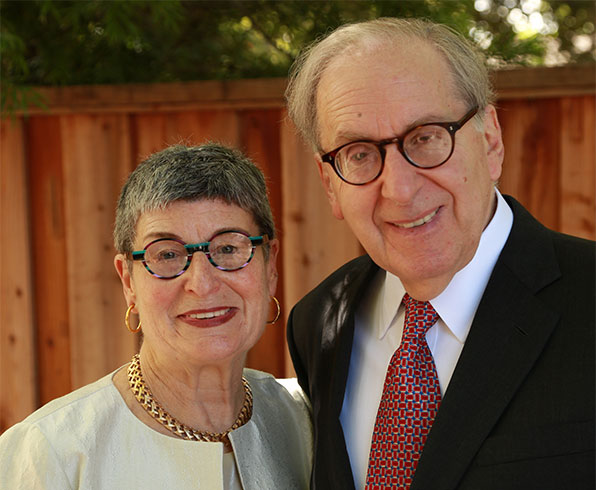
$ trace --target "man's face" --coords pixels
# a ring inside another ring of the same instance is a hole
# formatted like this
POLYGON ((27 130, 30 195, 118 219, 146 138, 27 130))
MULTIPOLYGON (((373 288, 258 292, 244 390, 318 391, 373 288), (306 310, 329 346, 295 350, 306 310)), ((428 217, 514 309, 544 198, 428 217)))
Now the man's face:
MULTIPOLYGON (((454 152, 446 163, 434 169, 419 169, 408 163, 394 145, 387 146, 384 170, 377 180, 362 186, 346 184, 335 174, 331 166, 317 158, 320 173, 335 216, 346 221, 367 252, 378 265, 400 277, 409 293, 421 301, 437 295, 447 286, 454 274, 465 266, 474 256, 482 231, 491 219, 496 201, 492 183, 500 177, 503 154, 500 130, 494 108, 490 105, 484 112, 484 127, 479 130, 474 119, 457 132, 454 152)), ((327 152, 347 142, 362 139, 380 140, 400 136, 416 125, 431 122, 448 122, 460 120, 471 108, 456 98, 447 64, 435 49, 419 41, 389 48, 375 48, 343 56, 333 61, 323 74, 318 90, 317 106, 320 140, 323 151, 327 152)))

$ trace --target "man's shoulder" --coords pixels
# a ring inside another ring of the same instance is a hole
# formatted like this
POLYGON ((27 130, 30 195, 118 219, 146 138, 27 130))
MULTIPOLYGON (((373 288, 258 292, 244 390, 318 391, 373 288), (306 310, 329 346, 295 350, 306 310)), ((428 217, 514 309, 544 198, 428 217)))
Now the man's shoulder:
POLYGON ((518 202, 510 196, 505 196, 507 202, 512 209, 514 214, 514 222, 512 233, 515 242, 520 241, 525 243, 532 242, 531 235, 535 238, 535 242, 545 246, 552 246, 554 252, 558 258, 565 257, 581 257, 583 261, 588 259, 589 263, 584 262, 586 266, 593 264, 596 257, 596 242, 583 238, 559 232, 551 229, 542 224, 535 218, 518 202))
POLYGON ((547 286, 554 285, 567 288, 571 290, 588 292, 594 290, 596 263, 596 242, 559 232, 548 228, 535 219, 520 203, 507 196, 506 198, 514 213, 513 227, 500 257, 499 263, 506 266, 511 270, 531 289, 537 292, 547 286))

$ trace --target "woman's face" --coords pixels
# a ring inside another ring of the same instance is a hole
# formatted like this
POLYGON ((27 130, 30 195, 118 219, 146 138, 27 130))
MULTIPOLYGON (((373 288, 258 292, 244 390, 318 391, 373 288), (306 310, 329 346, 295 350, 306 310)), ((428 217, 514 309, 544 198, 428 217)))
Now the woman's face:
MULTIPOLYGON (((279 245, 277 240, 271 240, 269 258, 265 259, 263 247, 258 245, 251 261, 244 268, 233 271, 222 271, 212 265, 204 253, 196 252, 193 256, 190 266, 182 275, 168 280, 160 279, 150 274, 140 261, 135 261, 130 271, 125 256, 116 255, 115 266, 121 278, 127 303, 136 305, 133 311, 138 313, 144 335, 143 349, 150 349, 152 353, 163 361, 180 361, 197 365, 237 360, 244 361, 245 354, 260 338, 269 315, 270 296, 275 294, 277 280, 276 261, 279 245)), ((200 200, 191 202, 177 201, 160 210, 150 211, 140 216, 137 225, 134 249, 141 250, 149 243, 158 238, 175 238, 186 243, 204 243, 221 231, 234 230, 253 236, 260 235, 259 230, 251 214, 237 206, 217 200, 200 200)))

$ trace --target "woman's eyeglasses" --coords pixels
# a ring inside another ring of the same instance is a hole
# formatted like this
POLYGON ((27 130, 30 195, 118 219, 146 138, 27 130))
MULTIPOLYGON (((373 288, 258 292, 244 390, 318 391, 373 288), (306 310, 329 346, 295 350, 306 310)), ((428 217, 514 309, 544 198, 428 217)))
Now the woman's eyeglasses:
POLYGON ((143 250, 132 252, 132 260, 141 261, 149 273, 161 279, 172 279, 184 273, 189 268, 194 252, 201 252, 205 254, 212 265, 217 268, 224 271, 234 271, 246 267, 253 257, 256 246, 267 244, 269 240, 268 235, 258 236, 250 236, 240 231, 225 231, 214 236, 207 242, 192 244, 186 244, 178 239, 168 238, 161 238, 153 241, 145 246, 143 250))

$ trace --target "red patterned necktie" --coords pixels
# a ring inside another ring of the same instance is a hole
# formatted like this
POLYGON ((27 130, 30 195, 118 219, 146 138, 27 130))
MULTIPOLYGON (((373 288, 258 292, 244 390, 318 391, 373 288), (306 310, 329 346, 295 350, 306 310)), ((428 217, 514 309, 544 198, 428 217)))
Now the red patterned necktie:
POLYGON ((409 489, 426 439, 440 404, 441 398, 439 383, 433 358, 425 337, 429 328, 436 323, 438 316, 429 302, 420 302, 406 294, 403 300, 406 310, 402 340, 400 345, 393 355, 389 364, 373 433, 366 482, 366 490, 391 489, 409 489))

